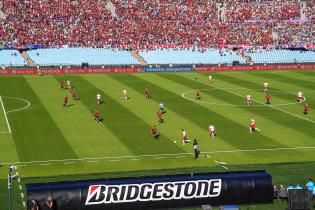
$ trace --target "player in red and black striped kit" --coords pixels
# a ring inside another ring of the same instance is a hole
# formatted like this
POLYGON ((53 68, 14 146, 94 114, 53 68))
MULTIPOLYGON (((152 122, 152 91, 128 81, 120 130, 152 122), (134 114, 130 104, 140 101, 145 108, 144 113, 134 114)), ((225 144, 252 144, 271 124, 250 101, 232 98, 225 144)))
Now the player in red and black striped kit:
POLYGON ((198 100, 202 99, 201 98, 200 90, 198 90, 200 89, 196 90, 196 95, 195 99, 198 100))
POLYGON ((97 109, 95 109, 94 114, 95 119, 96 123, 97 123, 101 122, 100 115, 100 111, 97 109))
POLYGON ((148 88, 145 88, 144 93, 145 93, 145 97, 148 99, 150 99, 151 98, 150 91, 148 88))
POLYGON ((64 101, 63 106, 66 107, 68 102, 68 96, 66 94, 64 97, 64 101))
POLYGON ((303 113, 306 115, 307 115, 310 107, 309 106, 306 102, 304 105, 304 109, 303 113))
POLYGON ((159 133, 157 127, 155 125, 151 128, 151 132, 153 136, 155 139, 159 139, 159 133))
POLYGON ((158 123, 162 123, 165 121, 162 119, 163 111, 161 110, 160 109, 157 113, 158 119, 158 123))
POLYGON ((270 104, 270 102, 271 96, 267 93, 265 97, 266 101, 266 104, 270 104))

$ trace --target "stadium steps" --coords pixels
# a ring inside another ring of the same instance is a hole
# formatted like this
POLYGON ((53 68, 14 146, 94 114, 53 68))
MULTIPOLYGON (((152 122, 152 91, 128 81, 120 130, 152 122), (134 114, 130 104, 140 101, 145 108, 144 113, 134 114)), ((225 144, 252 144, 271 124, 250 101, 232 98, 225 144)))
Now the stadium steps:
POLYGON ((2 8, 0 8, 0 19, 6 20, 4 19, 6 19, 6 15, 5 14, 2 10, 2 8))
POLYGON ((21 53, 22 56, 25 60, 29 66, 36 66, 37 65, 30 57, 29 55, 26 51, 21 53))
POLYGON ((141 65, 148 65, 148 63, 137 53, 138 52, 134 50, 129 53, 136 59, 136 60, 140 62, 141 65))
POLYGON ((116 8, 115 7, 111 0, 102 0, 105 1, 106 5, 106 8, 110 11, 111 15, 113 18, 117 18, 116 8))

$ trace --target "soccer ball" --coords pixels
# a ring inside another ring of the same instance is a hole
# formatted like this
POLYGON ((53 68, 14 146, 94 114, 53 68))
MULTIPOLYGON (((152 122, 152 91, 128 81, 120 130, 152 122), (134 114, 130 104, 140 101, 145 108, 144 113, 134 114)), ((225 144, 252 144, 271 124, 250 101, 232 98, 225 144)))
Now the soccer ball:
POLYGON ((177 142, 175 139, 174 143, 176 144, 177 142))

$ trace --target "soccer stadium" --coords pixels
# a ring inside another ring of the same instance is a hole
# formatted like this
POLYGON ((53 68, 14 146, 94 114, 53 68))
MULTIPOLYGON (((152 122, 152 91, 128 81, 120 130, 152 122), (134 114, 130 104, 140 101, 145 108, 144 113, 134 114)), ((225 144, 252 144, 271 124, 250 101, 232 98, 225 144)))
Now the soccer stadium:
POLYGON ((0 0, 0 210, 92 210, 131 209, 266 210, 315 210, 315 91, 315 0, 0 0))

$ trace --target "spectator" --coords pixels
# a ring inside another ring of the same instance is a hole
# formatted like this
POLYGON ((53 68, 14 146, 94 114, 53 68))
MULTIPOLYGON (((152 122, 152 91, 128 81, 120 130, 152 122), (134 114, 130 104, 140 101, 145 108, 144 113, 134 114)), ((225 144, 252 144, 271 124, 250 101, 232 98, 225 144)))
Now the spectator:
POLYGON ((31 210, 39 210, 39 206, 36 200, 34 199, 32 199, 31 202, 31 210))
POLYGON ((298 190, 303 189, 298 183, 295 188, 296 189, 298 190))
POLYGON ((274 185, 274 194, 273 198, 276 199, 280 198, 279 197, 279 193, 278 189, 276 185, 274 185))
POLYGON ((306 184, 306 188, 312 192, 314 188, 314 183, 310 177, 308 181, 306 184))
POLYGON ((279 192, 279 199, 283 201, 287 200, 288 198, 288 193, 287 189, 284 189, 286 188, 282 185, 280 185, 279 192))
POLYGON ((43 206, 42 210, 54 210, 56 209, 55 206, 53 198, 50 196, 48 196, 43 206))
POLYGON ((287 191, 294 189, 296 189, 292 186, 294 185, 289 184, 288 188, 287 186, 287 191))

